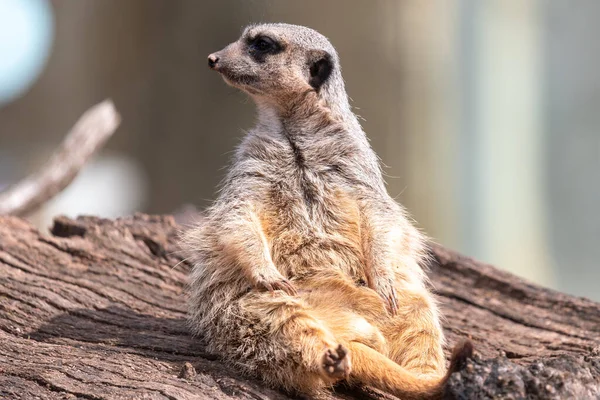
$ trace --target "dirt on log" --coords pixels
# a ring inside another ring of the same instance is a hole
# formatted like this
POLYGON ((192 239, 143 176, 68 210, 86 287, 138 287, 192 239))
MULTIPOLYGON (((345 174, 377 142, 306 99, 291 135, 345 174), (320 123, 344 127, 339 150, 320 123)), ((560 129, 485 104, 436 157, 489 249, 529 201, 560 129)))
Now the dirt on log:
MULTIPOLYGON (((234 365, 223 365, 215 355, 206 353, 201 338, 191 338, 185 323, 186 302, 185 285, 190 266, 182 261, 175 241, 179 228, 170 216, 137 216, 112 221, 88 216, 79 219, 57 218, 50 234, 42 234, 20 218, 0 217, 0 399, 289 399, 289 395, 265 388, 257 381, 239 376, 234 365)), ((435 261, 431 268, 432 283, 440 297, 449 345, 467 336, 472 339, 477 353, 462 372, 452 375, 447 398, 470 399, 600 399, 600 305, 585 299, 573 297, 527 283, 516 277, 434 245, 433 250, 435 261)), ((330 399, 382 399, 391 397, 369 389, 339 387, 331 394, 330 399)))

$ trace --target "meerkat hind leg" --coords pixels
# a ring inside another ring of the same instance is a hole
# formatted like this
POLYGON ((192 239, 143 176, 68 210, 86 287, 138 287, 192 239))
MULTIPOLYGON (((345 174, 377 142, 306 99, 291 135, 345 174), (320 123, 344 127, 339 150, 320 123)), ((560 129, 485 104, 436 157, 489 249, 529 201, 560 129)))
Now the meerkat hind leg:
POLYGON ((278 361, 271 367, 265 368, 259 372, 265 380, 288 389, 309 393, 315 390, 319 390, 348 377, 351 369, 351 357, 346 347, 312 309, 296 302, 290 302, 290 298, 283 297, 278 299, 267 293, 254 293, 245 301, 244 307, 246 311, 251 311, 252 317, 248 320, 260 320, 260 316, 268 315, 268 318, 262 317, 262 322, 267 324, 272 334, 256 336, 257 344, 269 352, 273 352, 273 358, 278 361))

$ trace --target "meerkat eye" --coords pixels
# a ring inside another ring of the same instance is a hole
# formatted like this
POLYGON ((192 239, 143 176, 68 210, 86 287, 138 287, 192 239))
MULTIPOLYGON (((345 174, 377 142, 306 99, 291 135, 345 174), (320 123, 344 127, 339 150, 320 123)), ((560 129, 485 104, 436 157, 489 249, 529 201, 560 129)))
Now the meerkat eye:
POLYGON ((255 42, 253 46, 255 49, 261 52, 265 52, 269 50, 273 47, 273 43, 274 44, 272 40, 268 38, 260 38, 255 41, 255 42))
POLYGON ((268 56, 274 55, 279 53, 283 51, 283 45, 271 38, 266 36, 258 36, 248 40, 248 50, 250 55, 256 62, 260 63, 264 63, 268 56))
POLYGON ((261 54, 275 54, 281 50, 281 46, 274 40, 268 37, 264 36, 259 36, 249 41, 249 47, 251 52, 261 54))

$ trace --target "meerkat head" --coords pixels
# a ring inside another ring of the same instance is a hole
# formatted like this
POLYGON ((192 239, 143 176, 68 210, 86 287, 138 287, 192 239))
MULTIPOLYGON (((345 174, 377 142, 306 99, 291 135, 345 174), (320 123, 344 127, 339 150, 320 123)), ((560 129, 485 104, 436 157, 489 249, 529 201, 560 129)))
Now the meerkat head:
POLYGON ((210 68, 220 73, 228 84, 247 92, 258 102, 283 106, 295 97, 304 94, 308 91, 313 91, 326 101, 333 100, 337 104, 347 102, 337 54, 334 48, 324 36, 310 28, 285 24, 260 24, 247 27, 239 39, 222 50, 209 55, 208 64, 210 68))

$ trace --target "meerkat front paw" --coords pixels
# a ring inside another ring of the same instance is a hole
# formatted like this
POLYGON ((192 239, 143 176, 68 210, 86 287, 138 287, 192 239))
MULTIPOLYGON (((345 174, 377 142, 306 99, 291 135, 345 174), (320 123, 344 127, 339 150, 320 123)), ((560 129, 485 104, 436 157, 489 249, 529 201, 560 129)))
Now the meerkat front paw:
POLYGON ((322 364, 323 370, 328 377, 337 380, 348 378, 351 368, 350 357, 346 348, 340 344, 336 349, 327 349, 323 357, 323 362, 322 364))
POLYGON ((255 284, 258 288, 272 292, 276 290, 281 290, 288 294, 293 296, 297 295, 297 291, 294 285, 287 279, 282 276, 268 277, 262 274, 257 277, 255 284))

